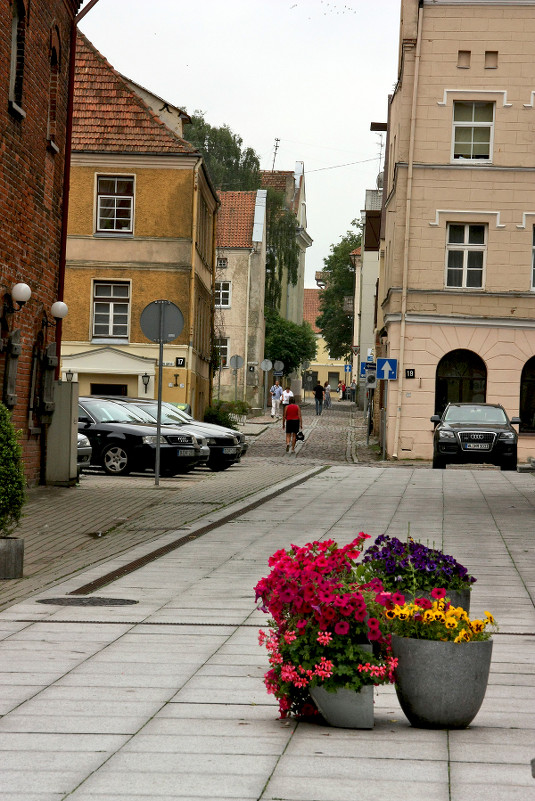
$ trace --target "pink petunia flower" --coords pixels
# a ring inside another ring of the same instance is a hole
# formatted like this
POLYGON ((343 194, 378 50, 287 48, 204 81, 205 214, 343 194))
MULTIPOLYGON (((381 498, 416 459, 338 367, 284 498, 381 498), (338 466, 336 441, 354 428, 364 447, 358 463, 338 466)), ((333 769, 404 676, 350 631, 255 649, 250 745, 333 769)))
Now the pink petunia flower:
POLYGON ((442 588, 435 588, 431 590, 431 595, 434 599, 438 600, 444 598, 446 595, 446 589, 442 588))
POLYGON ((343 635, 347 634, 350 628, 349 623, 346 622, 348 621, 338 621, 340 622, 336 623, 334 629, 336 634, 343 635))

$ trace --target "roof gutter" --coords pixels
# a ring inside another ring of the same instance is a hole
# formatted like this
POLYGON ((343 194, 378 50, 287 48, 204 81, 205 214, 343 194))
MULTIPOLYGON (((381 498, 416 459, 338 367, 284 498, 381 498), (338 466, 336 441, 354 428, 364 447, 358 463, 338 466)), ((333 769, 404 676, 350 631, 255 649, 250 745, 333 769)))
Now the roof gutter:
POLYGON ((410 125, 410 130, 405 211, 405 223, 403 261, 400 336, 399 365, 397 395, 397 403, 392 459, 398 459, 399 449, 402 405, 405 350, 406 317, 408 289, 408 275, 410 232, 410 221, 412 198, 415 135, 417 103, 419 80, 423 20, 423 1, 419 0, 418 22, 412 98, 410 125))

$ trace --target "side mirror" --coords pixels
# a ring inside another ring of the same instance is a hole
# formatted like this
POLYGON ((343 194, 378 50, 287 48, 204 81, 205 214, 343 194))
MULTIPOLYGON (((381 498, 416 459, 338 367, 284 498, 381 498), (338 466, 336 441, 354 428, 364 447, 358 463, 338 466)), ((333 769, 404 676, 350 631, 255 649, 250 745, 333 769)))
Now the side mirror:
POLYGON ((437 424, 441 422, 441 418, 440 416, 435 414, 430 419, 430 421, 434 424, 435 428, 437 424))
POLYGON ((521 424, 521 419, 518 417, 512 417, 510 421, 511 424, 513 425, 517 425, 521 424))
POLYGON ((79 416, 78 418, 78 422, 81 423, 85 424, 87 426, 91 424, 91 420, 88 417, 84 416, 79 416))

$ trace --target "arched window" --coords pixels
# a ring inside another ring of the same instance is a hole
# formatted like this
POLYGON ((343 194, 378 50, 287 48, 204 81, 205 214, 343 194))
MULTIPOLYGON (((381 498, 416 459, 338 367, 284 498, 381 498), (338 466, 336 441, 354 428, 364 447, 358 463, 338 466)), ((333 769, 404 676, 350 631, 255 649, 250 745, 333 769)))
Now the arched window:
POLYGON ((49 62, 50 66, 49 85, 49 93, 47 137, 49 144, 53 150, 57 151, 56 138, 57 100, 58 82, 58 78, 60 70, 60 42, 58 30, 54 28, 51 33, 49 62))
POLYGON ((487 372, 485 364, 479 356, 470 350, 458 349, 448 353, 442 358, 437 367, 436 376, 435 403, 435 413, 441 415, 448 402, 471 402, 480 403, 486 401, 486 384, 487 372))
POLYGON ((20 116, 24 117, 25 113, 22 108, 23 102, 23 82, 26 28, 26 12, 23 0, 12 0, 11 56, 9 92, 9 99, 10 109, 20 116))
POLYGON ((520 386, 520 416, 521 422, 519 431, 524 433, 535 432, 535 356, 526 362, 522 371, 520 386))

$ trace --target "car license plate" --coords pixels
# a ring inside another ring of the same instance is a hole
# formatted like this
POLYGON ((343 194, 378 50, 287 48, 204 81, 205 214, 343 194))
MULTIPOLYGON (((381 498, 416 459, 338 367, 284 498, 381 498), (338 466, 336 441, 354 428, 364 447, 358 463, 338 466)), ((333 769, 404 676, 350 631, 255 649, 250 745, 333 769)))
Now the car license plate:
POLYGON ((223 448, 223 454, 227 455, 236 454, 238 449, 234 447, 229 447, 227 448, 223 448))
POLYGON ((178 449, 177 453, 178 457, 182 457, 191 456, 192 454, 191 450, 183 449, 178 449))
POLYGON ((489 450, 491 446, 487 443, 465 443, 464 445, 464 449, 467 450, 489 450))

